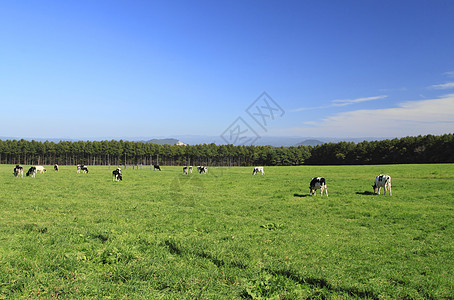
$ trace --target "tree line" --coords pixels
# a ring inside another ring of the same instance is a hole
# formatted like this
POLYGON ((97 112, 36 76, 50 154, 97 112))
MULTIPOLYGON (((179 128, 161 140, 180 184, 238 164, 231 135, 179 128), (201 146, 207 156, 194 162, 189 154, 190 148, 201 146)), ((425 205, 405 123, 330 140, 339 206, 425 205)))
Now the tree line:
POLYGON ((51 165, 55 164, 66 165, 84 164, 89 165, 149 165, 153 164, 168 165, 248 166, 258 165, 273 166, 286 166, 308 164, 362 164, 454 162, 454 134, 445 134, 439 136, 429 135, 396 139, 356 143, 350 142, 327 143, 313 147, 309 146, 276 147, 268 146, 244 146, 205 144, 180 146, 176 145, 161 145, 150 143, 118 140, 104 141, 61 141, 57 143, 49 141, 42 142, 23 140, 0 140, 0 164, 51 165))

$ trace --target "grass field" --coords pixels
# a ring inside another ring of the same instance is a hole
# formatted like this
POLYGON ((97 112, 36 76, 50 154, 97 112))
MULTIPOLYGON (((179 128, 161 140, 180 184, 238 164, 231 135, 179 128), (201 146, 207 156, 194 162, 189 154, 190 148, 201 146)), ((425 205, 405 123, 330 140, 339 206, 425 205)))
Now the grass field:
POLYGON ((111 173, 113 168, 89 166, 89 174, 76 174, 76 166, 62 166, 57 174, 49 165, 47 174, 37 174, 35 178, 14 178, 12 165, 0 165, 0 299, 36 298, 191 299, 231 299, 238 298, 261 299, 322 299, 327 298, 358 299, 454 299, 454 164, 434 165, 327 166, 265 167, 265 175, 251 175, 253 168, 209 168, 209 174, 182 175, 182 167, 163 167, 163 171, 125 169, 122 182, 112 182, 111 173), (393 196, 371 195, 373 180, 381 172, 392 176, 393 196), (309 197, 309 180, 315 176, 325 176, 330 197, 309 197))

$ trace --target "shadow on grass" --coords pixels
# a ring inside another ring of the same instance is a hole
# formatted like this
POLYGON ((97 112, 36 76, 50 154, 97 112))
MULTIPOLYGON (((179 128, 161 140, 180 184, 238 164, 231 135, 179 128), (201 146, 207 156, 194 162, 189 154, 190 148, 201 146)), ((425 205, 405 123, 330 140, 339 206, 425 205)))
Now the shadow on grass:
POLYGON ((109 239, 109 236, 106 234, 91 234, 91 236, 92 238, 100 240, 103 244, 104 243, 109 239))
POLYGON ((295 193, 294 196, 295 197, 307 197, 311 195, 309 194, 299 194, 295 193))
POLYGON ((177 242, 169 240, 166 240, 164 243, 165 246, 167 246, 170 253, 178 255, 185 255, 191 253, 197 255, 198 257, 206 259, 210 261, 219 268, 227 264, 228 265, 241 269, 246 269, 248 266, 242 262, 234 260, 226 263, 223 259, 219 259, 207 252, 203 251, 189 250, 185 249, 177 242))
POLYGON ((369 191, 365 191, 363 192, 356 192, 356 194, 363 195, 375 195, 375 193, 369 191))
MULTIPOLYGON (((316 290, 324 289, 330 293, 346 293, 355 298, 379 300, 378 298, 372 291, 365 289, 366 290, 361 290, 354 287, 349 288, 347 287, 337 287, 332 285, 325 278, 304 277, 297 272, 287 269, 278 269, 264 268, 263 270, 271 276, 274 277, 283 276, 291 280, 300 285, 316 290)), ((167 247, 170 253, 180 255, 194 254, 201 258, 207 259, 219 268, 230 266, 242 269, 248 269, 249 265, 236 261, 226 262, 222 259, 217 258, 215 255, 204 251, 197 251, 193 249, 184 249, 179 242, 172 240, 167 240, 161 245, 167 247)), ((266 296, 266 293, 262 295, 260 294, 263 293, 262 285, 266 286, 270 284, 270 278, 268 278, 264 284, 262 280, 258 284, 259 286, 258 291, 260 296, 266 296)), ((253 298, 249 291, 245 290, 241 295, 242 298, 253 298)), ((162 289, 170 287, 168 285, 164 285, 162 289)), ((278 283, 277 279, 271 282, 278 283)))
POLYGON ((338 293, 346 293, 355 298, 368 299, 379 299, 372 291, 368 290, 361 290, 354 287, 350 288, 336 287, 332 286, 327 280, 323 278, 303 277, 299 274, 290 270, 279 270, 265 269, 266 271, 274 276, 279 275, 284 276, 290 279, 299 284, 304 285, 308 285, 312 288, 326 289, 328 291, 338 293))

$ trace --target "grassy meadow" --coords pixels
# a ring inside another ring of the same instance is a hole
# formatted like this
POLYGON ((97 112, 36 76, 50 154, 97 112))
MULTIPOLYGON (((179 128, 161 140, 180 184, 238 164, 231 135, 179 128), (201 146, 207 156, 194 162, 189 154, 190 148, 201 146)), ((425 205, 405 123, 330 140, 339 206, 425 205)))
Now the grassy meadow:
POLYGON ((161 172, 148 168, 123 170, 123 182, 112 182, 111 173, 115 167, 89 166, 89 174, 76 174, 76 166, 60 166, 60 172, 54 172, 52 166, 47 166, 48 172, 31 177, 14 178, 12 165, 0 165, 0 299, 40 298, 115 299, 340 299, 454 299, 454 164, 424 165, 331 166, 265 167, 265 175, 252 175, 252 167, 208 167, 208 173, 183 175, 181 167, 163 167, 161 172), (392 175, 392 196, 371 194, 374 177, 381 173, 392 175), (330 197, 308 196, 310 178, 325 176, 330 197))

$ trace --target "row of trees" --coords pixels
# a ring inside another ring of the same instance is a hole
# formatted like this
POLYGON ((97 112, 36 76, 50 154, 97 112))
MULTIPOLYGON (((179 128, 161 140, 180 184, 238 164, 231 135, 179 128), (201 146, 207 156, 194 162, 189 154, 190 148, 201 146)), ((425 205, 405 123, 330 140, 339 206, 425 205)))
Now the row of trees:
POLYGON ((311 149, 311 156, 304 162, 307 164, 384 164, 391 163, 395 164, 400 163, 439 163, 454 162, 454 134, 446 134, 439 136, 429 135, 388 140, 376 141, 372 142, 364 141, 357 144, 347 142, 329 143, 318 146, 311 149))
POLYGON ((454 134, 446 134, 439 136, 430 135, 369 142, 365 141, 357 144, 348 142, 328 143, 314 147, 308 146, 286 147, 256 146, 241 146, 208 144, 188 146, 166 145, 160 145, 151 143, 124 141, 61 141, 57 143, 48 141, 42 142, 22 140, 0 140, 0 164, 50 165, 54 164, 69 165, 81 164, 94 165, 141 165, 159 164, 164 165, 206 165, 231 166, 276 165, 327 164, 366 164, 454 162, 454 134))
POLYGON ((246 166, 258 164, 269 165, 301 165, 310 155, 309 148, 303 146, 286 148, 284 147, 276 148, 269 146, 241 146, 208 144, 188 146, 168 145, 160 145, 151 143, 124 141, 79 141, 75 142, 61 141, 57 143, 48 141, 44 142, 21 140, 0 140, 0 164, 21 164, 32 165, 36 164, 49 165, 55 164, 66 165, 84 164, 89 165, 141 165, 159 164, 164 165, 210 165, 233 166, 246 166))

